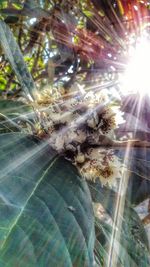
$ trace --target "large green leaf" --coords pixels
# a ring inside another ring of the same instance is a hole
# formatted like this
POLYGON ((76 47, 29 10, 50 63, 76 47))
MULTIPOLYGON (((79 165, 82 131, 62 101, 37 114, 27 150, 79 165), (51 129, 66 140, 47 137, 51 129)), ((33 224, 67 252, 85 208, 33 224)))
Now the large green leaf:
POLYGON ((68 162, 62 158, 55 156, 46 143, 40 143, 32 138, 19 133, 12 134, 0 134, 0 145, 1 149, 0 158, 1 169, 0 180, 1 181, 0 188, 0 267, 52 267, 56 266, 63 267, 92 267, 94 264, 94 258, 93 254, 94 246, 94 221, 90 195, 86 182, 80 178, 75 168, 68 162))
POLYGON ((0 43, 3 49, 5 55, 9 61, 23 89, 26 95, 26 96, 29 100, 33 100, 33 91, 35 91, 36 90, 34 82, 30 73, 24 61, 22 54, 18 45, 9 27, 4 21, 0 21, 0 43))
MULTIPOLYGON (((95 253, 100 261, 99 265, 102 266, 109 266, 113 261, 110 247, 113 233, 113 229, 111 225, 102 221, 97 218, 96 221, 96 225, 97 231, 96 238, 95 253)), ((115 265, 114 264, 111 266, 120 267, 138 267, 137 264, 128 252, 128 251, 124 246, 124 241, 126 240, 122 239, 121 241, 117 239, 114 239, 113 242, 113 248, 115 252, 115 258, 117 259, 115 265)))
MULTIPOLYGON (((130 172, 129 182, 126 194, 128 196, 126 196, 132 204, 136 205, 142 202, 150 197, 150 179, 149 175, 150 171, 150 163, 149 165, 150 159, 150 149, 148 148, 142 147, 144 148, 130 148, 130 152, 128 156, 128 166, 127 166, 131 173, 130 172)), ((126 155, 126 149, 120 148, 119 148, 117 152, 117 155, 122 159, 124 159, 126 155)))
POLYGON ((150 262, 148 257, 149 253, 149 248, 148 239, 143 225, 138 215, 134 209, 130 205, 128 201, 125 201, 124 209, 122 215, 118 213, 117 208, 117 198, 121 200, 121 196, 117 196, 118 194, 114 192, 110 189, 105 187, 101 187, 100 183, 94 184, 90 183, 90 188, 92 195, 93 201, 101 204, 109 215, 113 218, 113 227, 103 222, 98 222, 96 225, 96 239, 97 237, 96 246, 96 254, 101 256, 101 262, 105 262, 107 267, 107 261, 110 256, 110 252, 109 247, 111 243, 112 249, 118 258, 118 267, 149 267, 150 262), (113 238, 112 245, 111 242, 111 238, 113 238), (116 213, 117 215, 117 221, 116 218, 116 213))
POLYGON ((133 260, 136 266, 144 267, 148 267, 150 263, 148 256, 149 254, 149 248, 148 239, 143 225, 138 215, 134 209, 126 204, 124 211, 122 224, 121 229, 122 234, 121 235, 121 239, 120 241, 123 246, 133 260))
POLYGON ((8 116, 12 116, 12 114, 17 113, 20 115, 24 115, 28 114, 29 110, 31 110, 31 107, 30 106, 26 104, 21 102, 21 101, 10 100, 6 99, 8 100, 1 99, 0 102, 0 113, 1 113, 8 116))
POLYGON ((20 128, 19 123, 30 123, 31 126, 32 124, 31 119, 34 119, 34 112, 32 108, 30 106, 23 103, 19 101, 5 100, 0 100, 0 133, 13 132, 23 131, 23 127, 21 127, 20 128))

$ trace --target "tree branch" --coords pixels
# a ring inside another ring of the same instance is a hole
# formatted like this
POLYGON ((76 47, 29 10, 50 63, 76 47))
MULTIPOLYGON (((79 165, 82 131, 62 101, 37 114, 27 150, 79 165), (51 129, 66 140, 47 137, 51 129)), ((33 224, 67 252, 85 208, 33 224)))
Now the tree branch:
POLYGON ((136 140, 132 140, 120 141, 112 140, 104 135, 101 135, 100 134, 98 142, 97 140, 95 140, 94 136, 88 138, 83 146, 84 148, 97 147, 106 147, 115 149, 122 148, 130 147, 133 148, 133 147, 138 148, 150 148, 150 142, 146 141, 136 140))

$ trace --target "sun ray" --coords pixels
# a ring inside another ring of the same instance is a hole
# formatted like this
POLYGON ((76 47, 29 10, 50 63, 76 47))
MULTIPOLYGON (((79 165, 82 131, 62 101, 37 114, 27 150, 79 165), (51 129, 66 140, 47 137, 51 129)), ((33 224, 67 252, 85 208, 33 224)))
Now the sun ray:
MULTIPOLYGON (((5 179, 8 174, 13 171, 20 167, 27 162, 32 160, 33 158, 38 156, 38 152, 39 153, 47 148, 49 144, 48 141, 45 141, 43 142, 38 146, 33 149, 31 149, 25 153, 20 157, 12 161, 8 166, 1 169, 0 180, 1 183, 3 179, 5 179)), ((51 156, 53 157, 57 154, 53 152, 51 156)), ((49 159, 47 159, 49 162, 50 157, 49 159)))
MULTIPOLYGON (((113 224, 113 230, 112 232, 110 245, 108 257, 107 267, 112 267, 117 265, 117 262, 118 258, 116 254, 116 249, 115 242, 116 240, 120 241, 122 223, 124 210, 125 202, 125 194, 127 189, 129 177, 129 173, 126 169, 123 174, 119 184, 119 188, 117 198, 117 202, 116 204, 114 217, 113 224)), ((128 160, 130 152, 130 144, 126 147, 126 151, 124 159, 124 165, 128 166, 128 160)))

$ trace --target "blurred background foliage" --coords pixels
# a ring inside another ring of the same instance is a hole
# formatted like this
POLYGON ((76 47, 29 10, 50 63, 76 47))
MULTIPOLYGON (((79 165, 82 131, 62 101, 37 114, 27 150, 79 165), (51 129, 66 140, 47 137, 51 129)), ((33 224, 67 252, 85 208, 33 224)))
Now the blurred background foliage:
MULTIPOLYGON (((109 1, 88 1, 75 0, 75 1, 26 1, 0 1, 1 17, 10 27, 18 43, 25 60, 37 86, 40 90, 48 84, 57 87, 63 87, 63 90, 69 90, 72 84, 76 82, 85 83, 89 85, 98 84, 104 81, 114 81, 116 75, 110 67, 108 52, 121 57, 121 48, 123 44, 121 37, 120 29, 116 23, 112 28, 114 17, 109 6, 109 1), (109 11, 109 18, 107 16, 109 11)), ((20 90, 20 86, 13 72, 4 55, 1 56, 0 82, 1 94, 6 95, 10 97, 18 94, 20 90)))

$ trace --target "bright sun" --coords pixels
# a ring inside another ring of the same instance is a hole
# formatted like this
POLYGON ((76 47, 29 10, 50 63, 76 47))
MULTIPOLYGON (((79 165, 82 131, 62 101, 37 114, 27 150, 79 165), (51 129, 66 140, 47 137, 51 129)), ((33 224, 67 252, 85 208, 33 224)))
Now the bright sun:
POLYGON ((123 91, 127 93, 131 92, 138 93, 141 95, 148 94, 150 94, 150 41, 149 41, 145 38, 141 38, 137 43, 135 46, 131 45, 129 51, 129 60, 125 73, 122 75, 121 80, 121 86, 123 87, 123 91))

